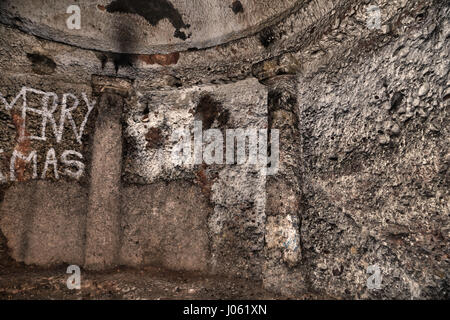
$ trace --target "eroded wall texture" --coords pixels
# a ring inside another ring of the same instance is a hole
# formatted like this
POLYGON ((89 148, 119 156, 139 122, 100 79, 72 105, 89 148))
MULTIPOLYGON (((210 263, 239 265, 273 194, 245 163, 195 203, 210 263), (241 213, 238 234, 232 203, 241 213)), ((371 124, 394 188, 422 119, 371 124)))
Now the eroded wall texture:
POLYGON ((261 280, 267 289, 290 296, 312 293, 329 298, 392 299, 449 299, 449 165, 449 107, 450 99, 449 64, 450 8, 445 0, 313 1, 199 1, 195 8, 182 1, 116 1, 80 1, 82 28, 67 30, 67 4, 28 6, 28 1, 5 1, 0 4, 0 254, 1 266, 19 262, 46 267, 73 263, 87 269, 103 270, 120 265, 138 267, 155 265, 174 270, 191 271, 261 280), (178 129, 187 130, 195 140, 195 131, 213 129, 225 139, 227 129, 256 129, 271 130, 267 138, 269 151, 274 129, 279 130, 279 163, 277 173, 267 175, 260 164, 238 164, 174 163, 172 153, 179 141, 173 138, 178 129), (380 287, 373 289, 369 284, 373 266, 381 272, 380 287))

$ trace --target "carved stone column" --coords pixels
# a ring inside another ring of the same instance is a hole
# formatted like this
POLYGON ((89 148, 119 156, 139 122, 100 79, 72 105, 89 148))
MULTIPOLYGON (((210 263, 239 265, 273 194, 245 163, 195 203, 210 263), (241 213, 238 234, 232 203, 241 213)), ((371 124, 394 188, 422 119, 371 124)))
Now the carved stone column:
POLYGON ((122 149, 122 115, 128 83, 121 80, 94 79, 94 91, 98 90, 100 94, 100 101, 98 105, 98 113, 93 140, 90 182, 90 188, 86 233, 85 267, 89 269, 102 269, 113 266, 117 261, 120 242, 120 219, 121 197, 122 149))

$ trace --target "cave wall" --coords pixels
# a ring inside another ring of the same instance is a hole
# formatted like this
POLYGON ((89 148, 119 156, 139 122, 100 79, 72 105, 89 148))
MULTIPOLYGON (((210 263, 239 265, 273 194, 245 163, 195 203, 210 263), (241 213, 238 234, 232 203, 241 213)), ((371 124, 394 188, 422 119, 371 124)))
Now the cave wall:
POLYGON ((334 296, 356 296, 361 298, 389 296, 398 299, 448 297, 449 173, 449 82, 448 78, 449 56, 449 25, 448 10, 427 12, 428 19, 405 35, 400 36, 392 43, 368 54, 346 67, 341 65, 298 77, 298 94, 303 156, 302 160, 303 186, 306 207, 302 217, 301 236, 311 287, 334 296), (383 277, 381 291, 369 292, 365 285, 367 266, 379 264, 383 277))

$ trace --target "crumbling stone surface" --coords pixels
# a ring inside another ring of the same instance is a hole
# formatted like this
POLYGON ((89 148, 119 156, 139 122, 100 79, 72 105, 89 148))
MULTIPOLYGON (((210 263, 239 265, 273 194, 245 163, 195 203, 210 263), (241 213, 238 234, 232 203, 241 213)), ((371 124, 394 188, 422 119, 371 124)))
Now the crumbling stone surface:
POLYGON ((448 91, 449 55, 449 8, 436 7, 426 10, 428 18, 410 32, 383 48, 361 58, 345 68, 332 68, 299 76, 299 88, 300 128, 303 139, 302 175, 306 209, 302 217, 301 235, 304 258, 311 289, 326 292, 337 297, 418 299, 423 298, 448 298, 449 274, 449 164, 449 102, 444 92, 448 91), (383 277, 381 290, 369 291, 366 285, 367 267, 378 263, 383 277))

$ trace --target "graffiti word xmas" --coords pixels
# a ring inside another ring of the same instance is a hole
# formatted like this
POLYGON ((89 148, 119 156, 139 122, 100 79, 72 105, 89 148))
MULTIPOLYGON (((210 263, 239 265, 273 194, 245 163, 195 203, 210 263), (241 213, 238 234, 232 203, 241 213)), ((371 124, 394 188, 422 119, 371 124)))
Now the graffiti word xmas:
MULTIPOLYGON (((28 154, 24 154, 20 151, 14 150, 10 159, 10 163, 9 174, 5 174, 0 171, 0 183, 5 183, 9 181, 13 182, 21 179, 20 174, 18 178, 17 172, 19 167, 18 165, 20 161, 24 165, 31 168, 32 175, 31 176, 33 180, 38 178, 45 179, 47 176, 47 172, 52 173, 56 179, 60 179, 60 175, 64 175, 73 178, 77 180, 80 179, 84 172, 85 166, 81 160, 83 160, 82 154, 73 150, 65 150, 58 158, 54 149, 55 148, 50 148, 46 153, 44 166, 42 172, 38 175, 38 156, 35 150, 30 151, 28 154)), ((0 157, 3 152, 0 148, 0 157)))

